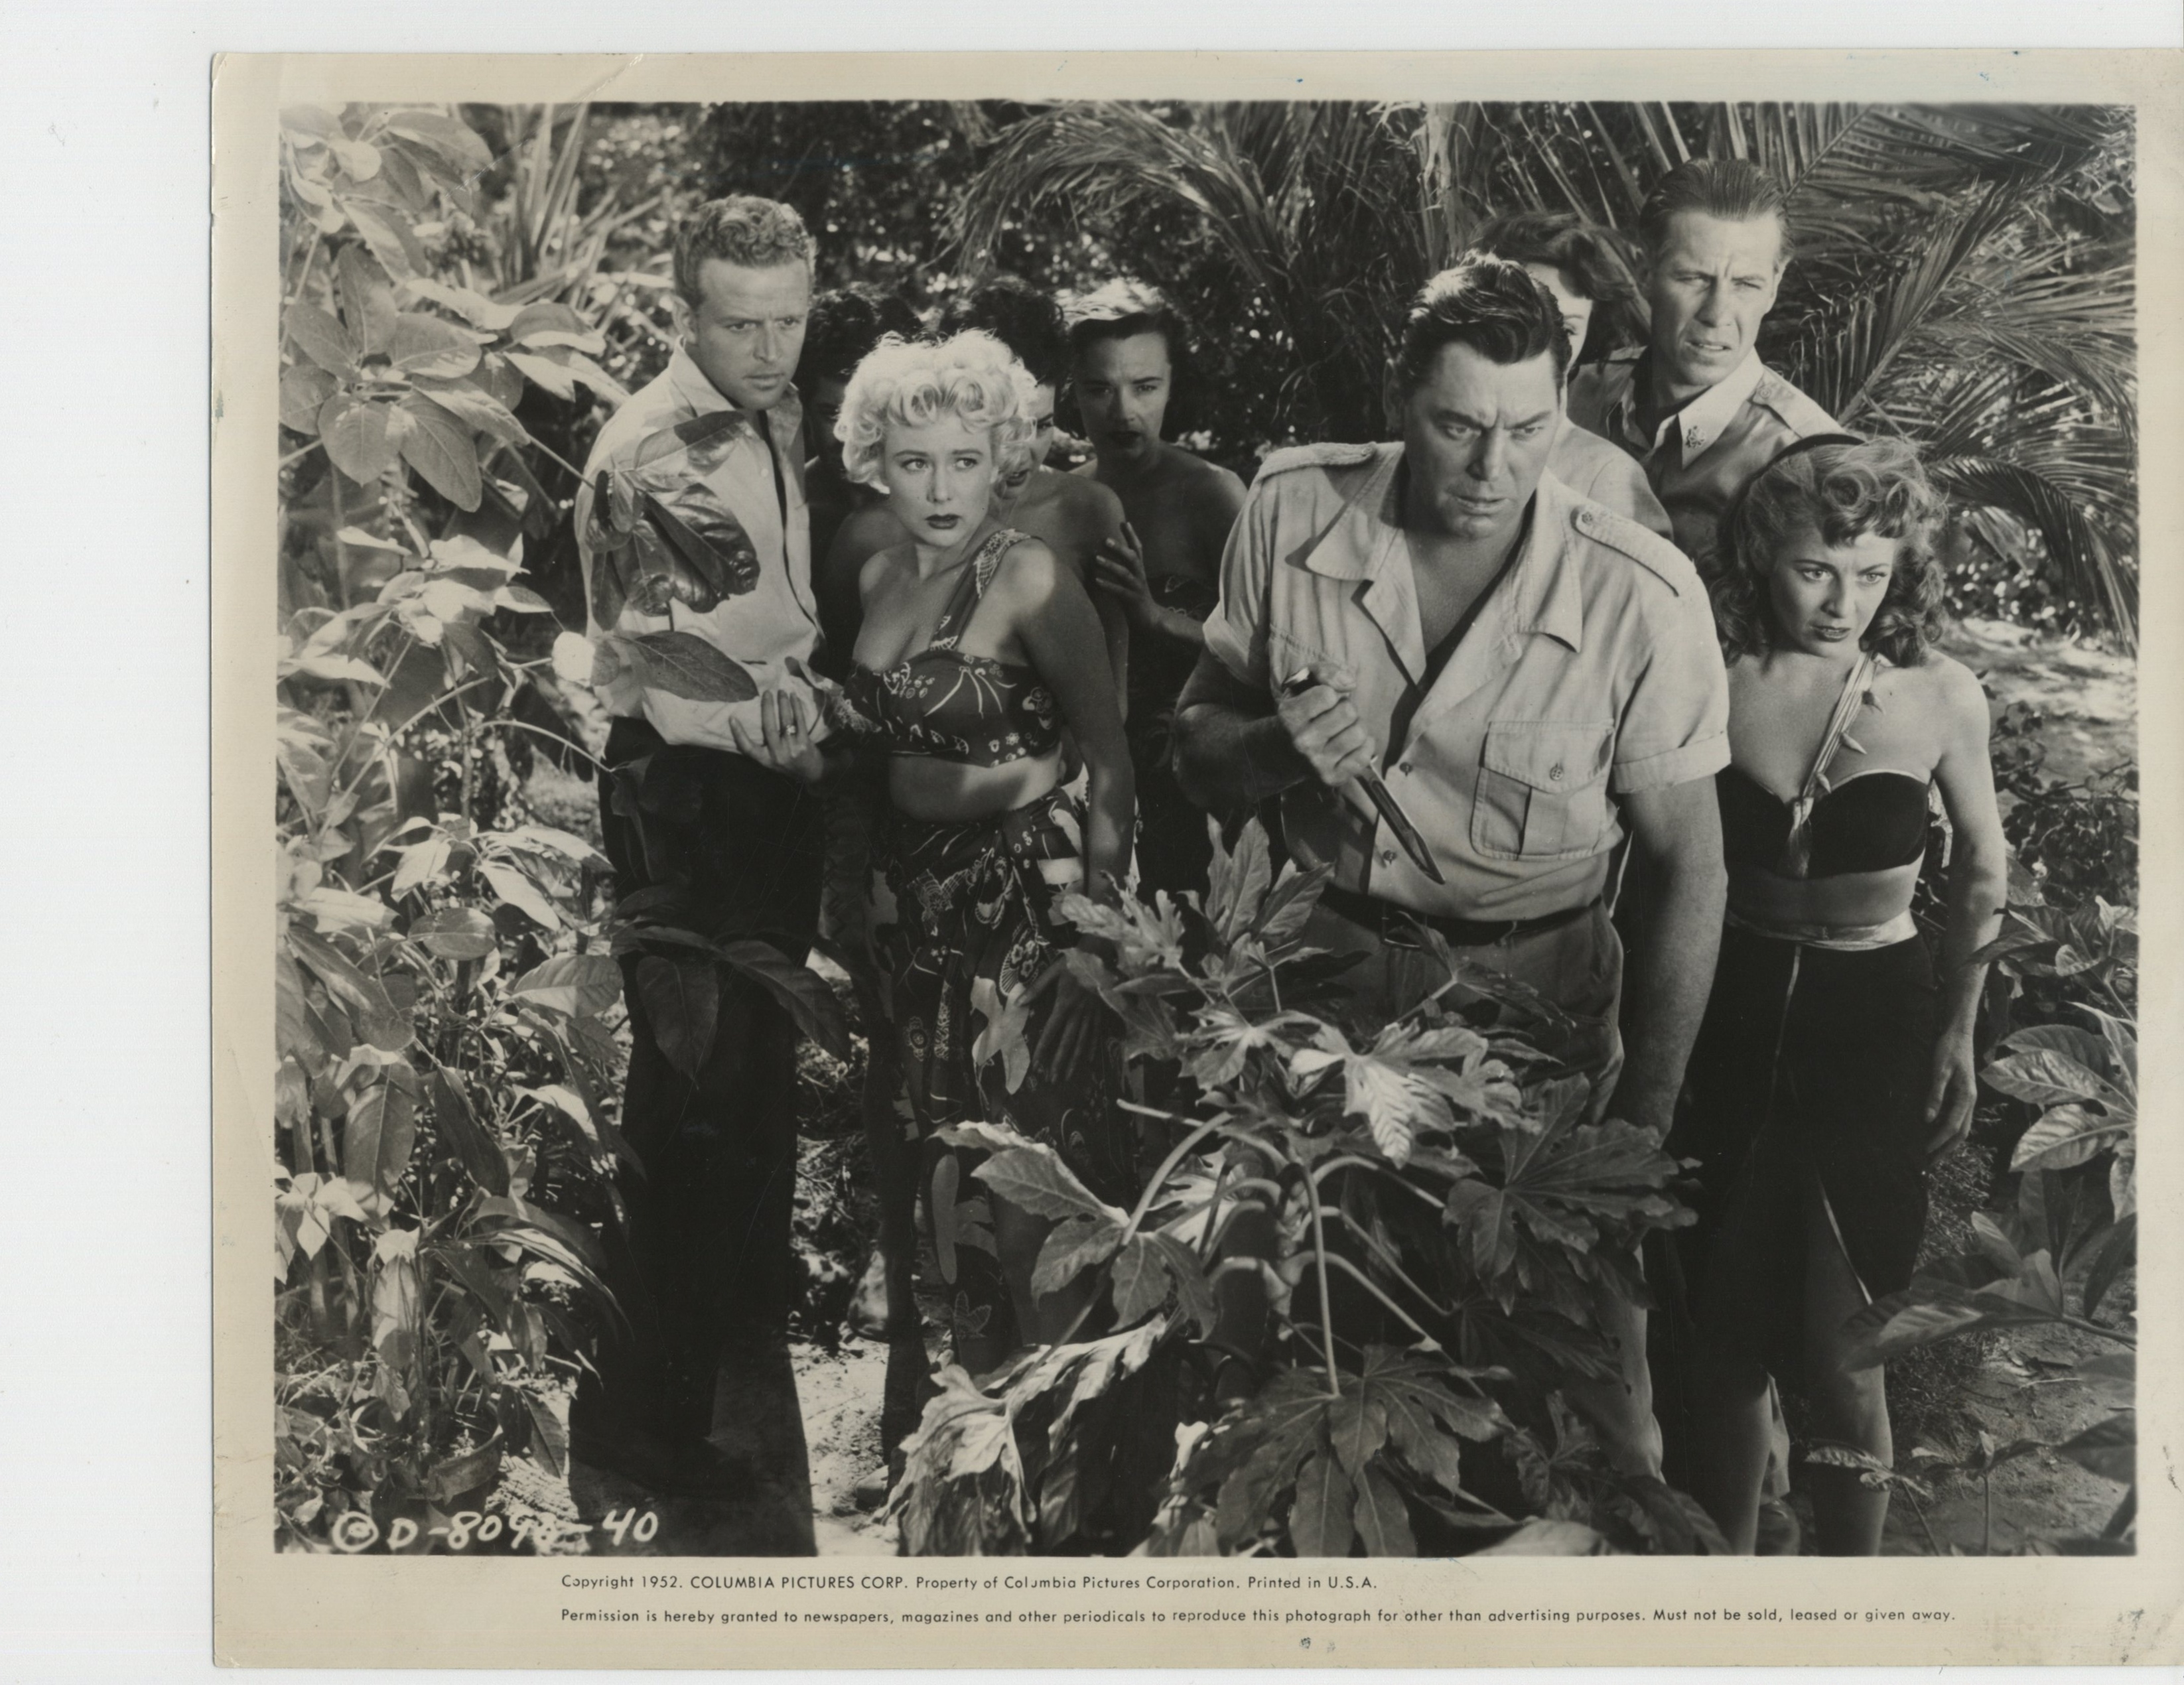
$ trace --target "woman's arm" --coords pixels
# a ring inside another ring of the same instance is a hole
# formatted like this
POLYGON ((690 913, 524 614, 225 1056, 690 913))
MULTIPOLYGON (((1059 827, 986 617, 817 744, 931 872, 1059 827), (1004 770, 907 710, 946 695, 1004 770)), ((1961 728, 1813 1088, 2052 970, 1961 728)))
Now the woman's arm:
POLYGON ((1012 609, 1012 628, 1055 699, 1088 767, 1085 893, 1112 901, 1126 876, 1134 815, 1134 780, 1100 622, 1083 587, 1043 543, 1032 540, 1013 548, 1001 577, 1012 609))
POLYGON ((823 638, 830 653, 830 666, 837 677, 847 672, 862 618, 863 600, 873 577, 868 564, 890 546, 903 542, 909 535, 883 503, 853 512, 838 528, 824 557, 814 557, 815 593, 819 609, 823 638))
POLYGON ((1986 698, 1975 675, 1954 660, 1932 655, 1945 738, 1935 773, 1954 834, 1947 887, 1947 915, 1942 945, 1941 1014, 1925 1115, 1932 1127, 1926 1145, 1930 1161, 1953 1149, 1969 1131, 1976 1091, 1972 1037, 1987 969, 1971 957, 1998 935, 2007 892, 2007 857, 1989 755, 1989 715, 1986 698))
MULTIPOLYGON (((1052 692, 1086 765, 1088 781, 1084 841, 1084 893, 1104 903, 1119 899, 1127 872, 1134 820, 1134 781, 1100 623, 1084 589, 1045 546, 1034 541, 1013 550, 1006 577, 1018 610, 1012 624, 1035 669, 1052 692)), ((1060 1082, 1071 1082, 1088 1070, 1103 1037, 1113 1035, 1116 1026, 1096 994, 1065 971, 1055 979, 1056 998, 1033 1053, 1034 1062, 1060 1082)))

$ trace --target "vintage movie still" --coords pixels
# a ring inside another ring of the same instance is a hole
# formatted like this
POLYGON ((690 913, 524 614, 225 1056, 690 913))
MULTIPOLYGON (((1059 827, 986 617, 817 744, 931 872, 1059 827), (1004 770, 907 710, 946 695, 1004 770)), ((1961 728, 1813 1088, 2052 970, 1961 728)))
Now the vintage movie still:
POLYGON ((2174 1345, 2174 1154, 2139 1142, 2141 1004, 2163 999, 2164 675, 2138 653, 2176 615, 2142 555, 2173 535, 2176 431, 2177 66, 2173 56, 1932 54, 1462 57, 220 61, 215 158, 216 943, 220 1644, 232 1660, 463 1664, 882 1666, 2175 1660, 2174 1345))

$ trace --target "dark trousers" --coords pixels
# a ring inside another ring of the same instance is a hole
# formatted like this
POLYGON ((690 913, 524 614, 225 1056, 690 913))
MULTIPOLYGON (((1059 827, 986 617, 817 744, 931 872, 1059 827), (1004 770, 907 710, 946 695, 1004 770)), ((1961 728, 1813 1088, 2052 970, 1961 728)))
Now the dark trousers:
MULTIPOLYGON (((796 1168, 796 1027, 765 988, 724 966, 715 967, 719 1005, 713 1037, 693 1083, 662 1052, 638 976, 640 954, 622 959, 632 1045, 621 1126, 644 1167, 644 1177, 622 1176, 627 1228, 606 1237, 610 1282, 632 1324, 630 1338, 602 1340, 596 1376, 584 1376, 571 1415, 579 1432, 610 1435, 637 1430, 684 1440, 709 1433, 723 1349, 762 1349, 785 1332, 791 1281, 790 1226, 796 1168)), ((823 854, 820 803, 794 781, 729 753, 665 743, 647 724, 627 720, 615 723, 600 781, 603 833, 620 898, 649 887, 680 890, 671 921, 713 937, 759 933, 800 964, 816 927, 823 854)))

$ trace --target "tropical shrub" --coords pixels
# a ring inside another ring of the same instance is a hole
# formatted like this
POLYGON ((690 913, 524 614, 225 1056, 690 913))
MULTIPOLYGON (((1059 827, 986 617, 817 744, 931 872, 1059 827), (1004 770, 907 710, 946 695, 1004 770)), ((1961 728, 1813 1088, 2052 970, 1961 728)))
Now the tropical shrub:
MULTIPOLYGON (((1113 945, 1113 965, 1078 949, 1065 962, 1122 1018, 1132 1060, 1180 1074, 1173 1108, 1141 1107, 1165 1150, 1128 1212, 1093 1197, 1049 1148, 986 1125, 958 1126, 947 1138, 990 1154, 974 1173, 999 1194, 1056 1222, 1033 1279, 1042 1293, 1097 1271, 1102 1332, 1035 1349, 980 1380, 950 1368, 907 1450, 907 1470, 891 1499, 906 1552, 1145 1551, 1154 1554, 1453 1554, 1481 1549, 1720 1549, 1720 1536, 1682 1493, 1611 1471, 1560 1393, 1566 1381, 1613 1374, 1613 1349, 1594 1323, 1596 1287, 1642 1296, 1632 1260, 1643 1236, 1691 1220, 1669 1191, 1679 1168, 1650 1132, 1617 1120, 1588 1121, 1591 1084, 1549 1062, 1537 1045, 1556 1009, 1474 974, 1429 931, 1421 935, 1448 981, 1391 1023, 1363 1022, 1336 1008, 1329 984, 1345 963, 1298 941, 1326 875, 1272 866, 1266 835, 1254 821, 1229 854, 1217 843, 1208 893, 1107 909, 1077 897, 1064 904, 1082 928, 1113 945), (1249 1395, 1223 1410, 1193 1378, 1218 1369, 1215 1284, 1238 1270, 1260 1277, 1273 1309, 1269 1369, 1249 1395), (1274 1233, 1270 1256, 1225 1256, 1223 1242, 1249 1216, 1274 1233), (1157 1509, 1130 1505, 1127 1468, 1158 1494, 1157 1509)), ((1018 1021, 994 1032, 1006 1069, 1028 1056, 1018 1021)))
MULTIPOLYGON (((1859 1337, 1852 1361, 1864 1366, 1957 1337, 2047 1325, 2070 1328, 2097 1345, 2072 1365, 2072 1377, 2118 1407, 2114 1413, 2051 1447, 2025 1438, 2001 1443, 1984 1432, 1915 1445, 1909 1456, 1929 1474, 1947 1471, 1981 1479, 1986 1495, 1988 1542, 1992 1540, 1992 1477, 2005 1461, 2049 1449, 2126 1488, 2116 1511, 2098 1536, 2045 1540, 2042 1549, 2095 1554, 2133 1549, 2137 1500, 2133 1393, 2136 1340, 2127 1296, 2118 1291, 2136 1264, 2137 1024, 2135 1016, 2136 921, 2132 910, 2097 901, 2068 912, 2042 904, 2011 907, 2003 934, 1983 953, 2014 987, 2060 979, 2105 999, 2113 1011, 2078 1000, 2004 1037, 1981 1075, 1987 1087, 2033 1114, 2010 1154, 2009 1169, 2019 1176, 2014 1204, 2000 1214, 1975 1214, 1973 1250, 1924 1264, 1908 1288, 1869 1304, 1850 1324, 1859 1337)), ((1858 1466, 1872 1483, 1904 1486, 1925 1496, 1921 1483, 1839 1447, 1822 1449, 1815 1460, 1858 1466)))
MULTIPOLYGON (((622 667, 677 695, 732 700, 756 693, 747 672, 690 633, 553 638, 549 603, 524 582, 526 540, 567 539, 566 510, 540 475, 575 476, 591 404, 627 396, 599 359, 618 357, 602 326, 632 278, 598 269, 622 214, 576 192, 587 114, 517 107, 492 113, 503 155, 447 111, 354 106, 284 112, 285 342, 278 747, 276 1499, 282 1545, 310 1549, 536 1547, 485 1510, 510 1457, 560 1471, 565 1395, 595 1340, 620 1323, 596 1229, 621 1221, 612 1169, 643 1170, 616 1129, 625 966, 649 1004, 671 1060, 694 1072, 712 1043, 722 969, 762 982, 824 1046, 847 1054, 838 1014, 820 981, 746 931, 694 931, 671 887, 607 906, 605 862, 593 842, 529 815, 510 745, 543 738, 558 760, 590 760, 554 703, 553 659, 577 683, 622 667), (526 424, 543 414, 566 455, 526 424)), ((627 483, 602 485, 602 620, 659 589, 733 592, 742 565, 627 483)), ((615 789, 635 823, 672 795, 642 765, 617 771, 615 789)), ((626 310, 622 354, 644 323, 626 310)))

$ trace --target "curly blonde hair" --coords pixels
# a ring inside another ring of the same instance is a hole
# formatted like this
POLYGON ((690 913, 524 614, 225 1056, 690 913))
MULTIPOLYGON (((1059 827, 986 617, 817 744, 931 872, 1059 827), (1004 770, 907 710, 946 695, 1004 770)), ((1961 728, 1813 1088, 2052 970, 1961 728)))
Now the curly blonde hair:
POLYGON ((1944 631, 1945 576, 1935 542, 1947 507, 1926 476, 1911 445, 1897 440, 1859 441, 1843 437, 1791 448, 1757 474, 1732 506, 1720 533, 1711 596, 1724 653, 1729 659, 1765 653, 1780 642, 1768 588, 1768 575, 1785 542, 1798 531, 1810 530, 1830 548, 1875 533, 1897 541, 1893 570, 1882 603, 1860 642, 1898 666, 1916 665, 1944 631))
POLYGON ((834 432, 843 446, 845 472, 852 481, 878 486, 886 426, 922 426, 950 415, 972 430, 991 430, 998 475, 1005 478, 1019 471, 1030 461, 1034 426, 1028 415, 1036 389, 1033 377, 998 338, 982 331, 967 330, 938 342, 907 341, 890 333, 858 364, 849 381, 834 432))

